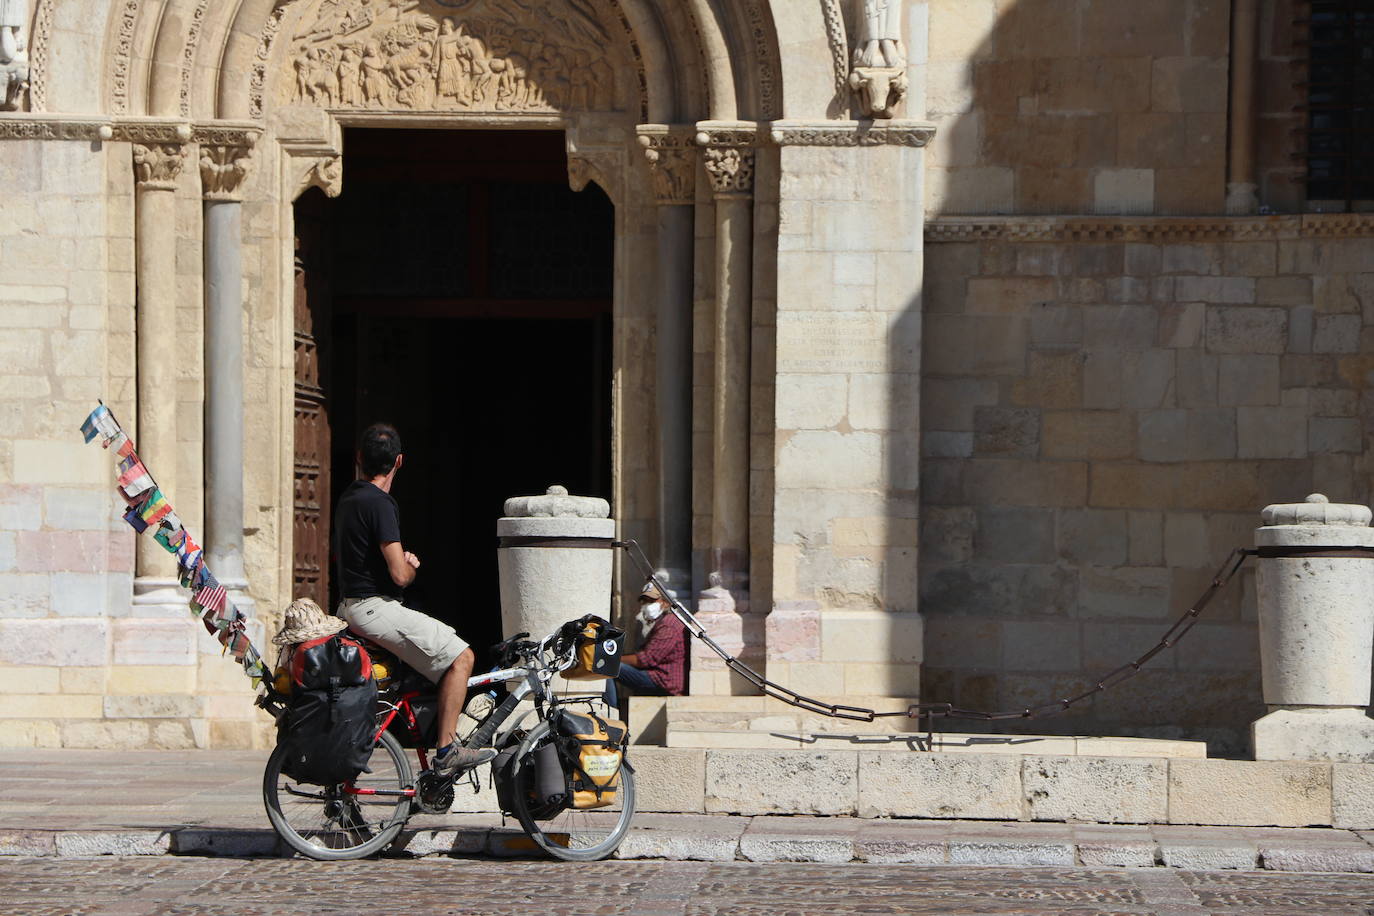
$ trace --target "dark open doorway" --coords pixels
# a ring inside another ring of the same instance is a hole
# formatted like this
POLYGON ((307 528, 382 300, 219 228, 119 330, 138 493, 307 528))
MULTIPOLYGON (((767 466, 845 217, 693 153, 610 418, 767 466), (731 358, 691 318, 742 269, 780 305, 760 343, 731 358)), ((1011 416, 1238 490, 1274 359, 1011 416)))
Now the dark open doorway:
POLYGON ((399 427, 406 460, 392 493, 400 503, 404 543, 422 559, 420 575, 406 593, 406 604, 452 623, 484 660, 486 647, 501 637, 494 525, 507 497, 541 492, 555 482, 577 493, 611 497, 611 311, 614 236, 612 204, 594 184, 579 194, 569 190, 562 133, 550 131, 441 131, 349 129, 345 134, 345 190, 337 200, 298 203, 297 216, 323 221, 328 253, 315 256, 316 270, 328 271, 329 341, 320 343, 321 378, 329 429, 332 502, 354 476, 353 447, 359 431, 369 422, 385 419, 399 427))

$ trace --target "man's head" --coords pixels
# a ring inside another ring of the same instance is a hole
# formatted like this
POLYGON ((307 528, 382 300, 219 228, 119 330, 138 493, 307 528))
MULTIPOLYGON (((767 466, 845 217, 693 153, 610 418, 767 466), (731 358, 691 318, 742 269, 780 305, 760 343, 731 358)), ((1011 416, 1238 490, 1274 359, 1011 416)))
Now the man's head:
POLYGON ((402 445, 398 432, 392 425, 380 422, 369 425, 360 438, 358 449, 358 461, 364 477, 369 479, 388 474, 398 465, 398 460, 402 453, 402 445))

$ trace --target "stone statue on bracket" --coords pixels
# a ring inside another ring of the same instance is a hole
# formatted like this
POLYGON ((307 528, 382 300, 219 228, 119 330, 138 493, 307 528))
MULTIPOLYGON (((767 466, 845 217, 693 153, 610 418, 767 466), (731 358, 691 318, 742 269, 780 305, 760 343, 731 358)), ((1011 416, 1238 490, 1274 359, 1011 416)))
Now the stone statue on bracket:
POLYGON ((27 0, 0 0, 0 90, 0 110, 19 110, 29 82, 29 71, 27 49, 28 9, 27 0))
POLYGON ((896 107, 905 95, 908 83, 905 71, 907 63, 905 48, 901 38, 901 14, 902 0, 856 0, 856 38, 849 81, 850 88, 858 94, 862 112, 866 117, 887 119, 894 116, 896 107))

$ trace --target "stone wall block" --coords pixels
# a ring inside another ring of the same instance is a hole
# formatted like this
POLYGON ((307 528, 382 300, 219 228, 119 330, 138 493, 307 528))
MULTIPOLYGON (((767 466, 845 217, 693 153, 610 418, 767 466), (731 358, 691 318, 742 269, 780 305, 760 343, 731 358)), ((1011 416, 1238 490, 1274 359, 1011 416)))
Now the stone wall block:
POLYGON ((1001 671, 1075 671, 1081 668, 1080 632, 1078 623, 1040 620, 1026 621, 1008 620, 1003 625, 1001 671))
POLYGON ((1292 827, 1328 825, 1332 823, 1332 770, 1330 764, 1268 761, 1194 760, 1175 759, 1169 762, 1169 824, 1228 824, 1240 826, 1271 826, 1292 827))
POLYGON ((980 407, 974 410, 974 452, 981 457, 996 457, 1034 458, 1039 454, 1040 434, 1040 413, 1030 408, 980 407))
POLYGON ((106 601, 108 594, 107 576, 103 573, 64 573, 53 573, 50 578, 51 610, 56 615, 70 617, 106 617, 106 601))
POLYGON ((0 663, 13 665, 100 666, 107 664, 110 623, 103 619, 77 620, 49 619, 39 620, 13 620, 0 620, 0 663))
POLYGON ((186 619, 172 619, 125 618, 112 621, 112 664, 141 666, 152 665, 194 665, 196 661, 196 631, 186 619))
POLYGON ((1218 402, 1224 406, 1257 406, 1276 405, 1280 403, 1280 357, 1270 355, 1239 355, 1229 354, 1218 357, 1218 402))
POLYGON ((0 531, 13 532, 21 530, 38 530, 42 525, 42 511, 43 489, 36 486, 7 485, 0 489, 0 531))
POLYGON ((116 695, 104 697, 104 714, 109 719, 140 718, 161 719, 198 716, 202 714, 204 697, 172 694, 141 694, 137 695, 116 695))
POLYGON ((642 811, 691 812, 704 813, 706 759, 707 751, 698 749, 663 748, 645 746, 634 748, 630 761, 635 770, 637 808, 642 811))
POLYGON ((1016 756, 944 754, 900 754, 881 752, 859 752, 859 812, 860 817, 901 817, 1016 820, 1023 816, 1020 765, 1016 756))
POLYGON ((1129 412, 1110 410, 1052 411, 1044 411, 1041 452, 1043 457, 1049 459, 1122 459, 1134 456, 1136 449, 1136 423, 1129 412))
POLYGON ((1282 309, 1208 306, 1206 321, 1206 345, 1209 352, 1218 353, 1261 354, 1281 354, 1286 350, 1287 336, 1287 311, 1282 309))
POLYGON ((1239 407, 1237 411, 1238 456, 1242 458, 1304 458, 1308 453, 1307 411, 1301 407, 1239 407))
POLYGON ((1360 336, 1362 328, 1362 318, 1358 315, 1320 315, 1316 317, 1312 341, 1312 351, 1318 353, 1355 353, 1360 351, 1360 336))
POLYGON ((798 813, 824 815, 855 815, 858 805, 858 753, 853 751, 785 751, 764 756, 747 751, 712 750, 706 753, 705 810, 709 813, 728 813, 752 815, 783 813, 798 813))
POLYGON ((1116 823, 1163 823, 1167 820, 1168 805, 1167 760, 1146 758, 1042 757, 1026 756, 1022 763, 1022 778, 1031 820, 1059 820, 1116 823))
POLYGON ((1073 565, 1115 566, 1126 564, 1128 548, 1127 513, 1121 510, 1065 509, 1058 512, 1056 538, 1058 556, 1073 565))
POLYGON ((69 721, 61 723, 62 746, 70 748, 97 748, 105 750, 119 750, 142 749, 149 747, 150 735, 149 723, 145 721, 129 720, 110 721, 97 719, 82 721, 69 721))
POLYGON ((1332 827, 1361 830, 1374 830, 1374 765, 1354 763, 1335 763, 1332 767, 1332 800, 1333 808, 1332 827))

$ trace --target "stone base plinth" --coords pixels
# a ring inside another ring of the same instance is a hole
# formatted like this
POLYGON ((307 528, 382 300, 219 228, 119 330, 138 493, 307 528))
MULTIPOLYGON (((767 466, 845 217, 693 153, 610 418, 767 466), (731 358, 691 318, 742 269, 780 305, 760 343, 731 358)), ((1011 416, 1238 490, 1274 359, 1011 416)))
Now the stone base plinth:
POLYGON ((1374 763, 1374 721, 1362 709, 1347 707, 1330 708, 1277 709, 1252 724, 1252 738, 1256 760, 1309 760, 1374 763))

